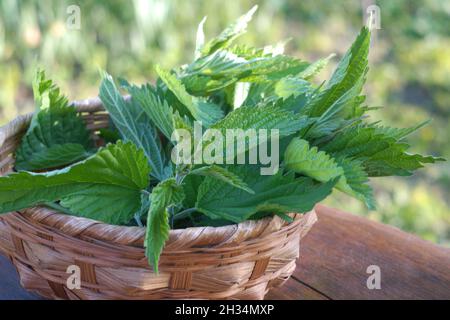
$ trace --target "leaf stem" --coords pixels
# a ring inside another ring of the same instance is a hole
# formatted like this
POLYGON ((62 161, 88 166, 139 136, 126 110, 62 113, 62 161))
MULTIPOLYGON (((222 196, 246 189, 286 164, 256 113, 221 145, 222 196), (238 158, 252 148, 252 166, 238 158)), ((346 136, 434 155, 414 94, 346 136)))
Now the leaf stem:
POLYGON ((69 215, 74 215, 74 213, 60 205, 56 203, 52 202, 48 202, 44 203, 44 206, 48 207, 55 210, 62 212, 69 215))
POLYGON ((171 225, 171 229, 173 229, 174 225, 174 217, 175 219, 174 211, 174 207, 172 206, 171 205, 168 209, 170 215, 171 225))
POLYGON ((134 218, 136 222, 139 227, 144 227, 144 224, 143 226, 140 216, 140 214, 138 213, 134 215, 134 218))
POLYGON ((174 219, 180 219, 185 218, 191 213, 197 211, 197 208, 193 207, 195 208, 192 208, 186 209, 174 215, 174 219))

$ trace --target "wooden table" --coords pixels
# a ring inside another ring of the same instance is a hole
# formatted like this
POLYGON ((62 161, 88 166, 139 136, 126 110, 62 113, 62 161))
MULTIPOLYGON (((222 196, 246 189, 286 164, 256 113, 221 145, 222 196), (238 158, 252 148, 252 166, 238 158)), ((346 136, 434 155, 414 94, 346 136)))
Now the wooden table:
MULTIPOLYGON (((323 206, 316 207, 319 220, 306 237, 301 241, 300 256, 296 271, 283 287, 274 289, 267 295, 267 299, 450 299, 450 249, 433 244, 393 227, 374 222, 370 220, 323 206), (367 280, 371 275, 366 272, 369 266, 379 267, 381 289, 368 289, 367 280)), ((26 291, 20 287, 15 269, 5 257, 0 256, 0 299, 38 299, 39 297, 26 291)))

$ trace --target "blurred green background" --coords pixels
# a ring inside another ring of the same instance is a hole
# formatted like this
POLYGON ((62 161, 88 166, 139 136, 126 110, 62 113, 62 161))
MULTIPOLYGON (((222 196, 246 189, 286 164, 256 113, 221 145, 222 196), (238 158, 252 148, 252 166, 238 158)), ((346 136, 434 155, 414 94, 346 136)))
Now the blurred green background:
MULTIPOLYGON (((334 51, 337 55, 334 64, 350 45, 363 23, 363 14, 373 1, 278 0, 254 1, 193 0, 65 1, 0 0, 0 124, 4 124, 19 114, 31 111, 33 107, 31 81, 36 66, 42 66, 71 100, 96 96, 100 78, 98 69, 105 69, 116 77, 121 76, 134 82, 151 81, 154 76, 154 64, 170 67, 193 60, 196 28, 203 16, 208 16, 205 28, 207 37, 215 34, 256 3, 260 7, 246 35, 238 41, 259 47, 292 37, 287 47, 287 53, 309 60, 327 56, 334 51), (77 4, 81 10, 81 29, 72 31, 66 27, 68 5, 77 4)), ((376 1, 381 13, 381 29, 375 32, 370 57, 370 68, 366 89, 370 105, 384 107, 372 114, 374 120, 381 119, 390 125, 409 126, 432 117, 433 123, 409 138, 415 151, 450 157, 450 2, 439 0, 419 0, 397 1, 376 1)), ((432 241, 450 246, 450 163, 446 162, 421 170, 414 177, 373 180, 379 209, 369 212, 361 204, 337 193, 325 202, 329 205, 396 226, 432 241)), ((317 78, 318 83, 328 77, 334 68, 332 64, 317 78)))

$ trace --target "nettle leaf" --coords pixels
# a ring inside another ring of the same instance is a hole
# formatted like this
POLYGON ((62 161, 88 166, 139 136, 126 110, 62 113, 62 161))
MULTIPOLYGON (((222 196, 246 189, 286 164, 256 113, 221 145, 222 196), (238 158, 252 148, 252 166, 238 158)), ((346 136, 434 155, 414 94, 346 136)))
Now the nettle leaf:
POLYGON ((326 183, 315 183, 311 178, 295 178, 293 174, 283 175, 280 170, 277 174, 270 176, 262 176, 258 166, 243 166, 227 167, 227 169, 240 177, 254 191, 254 195, 242 190, 234 187, 211 177, 206 177, 199 187, 196 205, 197 210, 213 219, 223 219, 237 223, 247 220, 257 212, 277 212, 281 213, 296 212, 306 212, 312 209, 315 204, 329 195, 337 180, 332 180, 326 183))
POLYGON ((169 215, 168 211, 170 207, 178 204, 183 201, 184 197, 183 187, 177 184, 174 178, 170 178, 161 182, 155 187, 154 187, 150 196, 151 205, 148 213, 146 234, 144 243, 146 250, 146 255, 150 263, 153 267, 156 273, 158 273, 158 265, 159 257, 163 249, 165 243, 169 237, 169 232, 170 228, 169 223, 169 215))
POLYGON ((293 76, 306 69, 309 65, 309 63, 286 55, 277 55, 270 57, 251 60, 244 70, 248 70, 249 76, 243 77, 241 79, 242 81, 253 82, 261 82, 278 80, 288 76, 293 76))
POLYGON ((308 141, 298 138, 293 138, 285 152, 284 159, 286 168, 295 171, 296 173, 303 174, 316 180, 323 182, 325 182, 340 176, 344 173, 342 168, 335 162, 336 161, 323 151, 319 151, 317 147, 310 148, 308 141))
POLYGON ((336 186, 337 189, 347 194, 360 200, 365 203, 367 207, 371 210, 375 210, 376 206, 373 194, 372 188, 368 184, 369 180, 368 175, 365 171, 361 161, 346 158, 344 159, 338 159, 337 161, 340 167, 343 168, 344 177, 342 178, 336 186))
POLYGON ((105 108, 109 113, 112 120, 117 129, 120 133, 124 141, 130 141, 143 150, 148 160, 151 169, 151 175, 156 179, 161 181, 172 175, 172 166, 162 147, 161 142, 156 130, 148 116, 135 100, 126 101, 119 92, 111 76, 105 73, 100 87, 99 96, 103 103, 105 108))
MULTIPOLYGON (((47 79, 45 75, 45 71, 38 69, 33 80, 32 86, 35 103, 35 109, 37 113, 41 110, 47 109, 53 106, 64 106, 68 105, 68 101, 66 97, 60 93, 60 89, 54 84, 51 79, 47 79)), ((31 130, 34 125, 33 120, 30 127, 31 130)), ((36 114, 32 117, 36 119, 36 114)))
POLYGON ((206 15, 201 21, 198 26, 196 36, 196 42, 195 55, 195 59, 196 59, 200 58, 202 54, 201 50, 205 43, 204 24, 206 22, 207 18, 206 15))
POLYGON ((275 86, 275 93, 280 97, 285 99, 291 96, 305 95, 312 93, 311 83, 300 78, 294 77, 289 76, 282 79, 277 82, 275 86))
POLYGON ((246 45, 247 44, 238 44, 226 49, 230 52, 234 53, 234 54, 247 60, 249 60, 253 58, 258 58, 266 56, 272 56, 272 54, 263 48, 258 48, 246 45))
POLYGON ((189 172, 192 175, 197 175, 211 177, 224 182, 230 185, 248 192, 254 194, 254 191, 250 189, 246 183, 237 175, 229 171, 225 168, 221 167, 217 165, 211 165, 195 169, 189 172))
POLYGON ((247 82, 237 82, 234 87, 233 102, 232 107, 233 105, 233 109, 236 109, 242 106, 242 105, 245 101, 247 99, 251 84, 247 82))
POLYGON ((305 127, 308 123, 307 117, 292 113, 292 112, 284 110, 281 106, 274 106, 269 104, 264 106, 255 108, 243 106, 229 113, 225 118, 214 124, 211 128, 220 130, 233 129, 240 129, 244 130, 251 129, 278 129, 280 137, 291 135, 305 127))
POLYGON ((354 127, 348 128, 341 131, 330 140, 320 146, 322 150, 337 157, 341 156, 346 157, 358 157, 369 156, 388 147, 390 145, 395 142, 395 139, 385 135, 377 133, 375 128, 360 125, 354 127))
POLYGON ((310 148, 309 143, 306 141, 295 137, 291 142, 286 150, 284 159, 286 168, 290 169, 297 173, 305 175, 319 181, 324 182, 340 177, 336 186, 337 189, 364 202, 370 210, 375 208, 375 202, 373 197, 372 190, 368 184, 368 176, 363 167, 361 161, 345 158, 335 159, 323 151, 319 151, 317 147, 310 148))
POLYGON ((365 75, 367 71, 368 60, 367 59, 370 42, 370 33, 368 28, 364 27, 350 49, 339 63, 336 69, 328 83, 325 89, 316 96, 308 107, 310 116, 316 117, 321 115, 336 101, 359 82, 363 83, 365 75))
POLYGON ((230 25, 225 29, 219 35, 208 42, 201 48, 202 55, 207 55, 212 53, 219 49, 224 48, 230 45, 233 40, 245 32, 249 21, 251 20, 253 15, 256 11, 259 6, 255 5, 244 15, 238 18, 234 23, 230 25))
MULTIPOLYGON (((59 167, 82 160, 92 155, 83 145, 75 143, 66 143, 64 144, 58 144, 44 148, 26 156, 30 159, 26 160, 23 147, 16 154, 16 164, 15 166, 17 170, 25 170, 30 171, 39 170, 45 168, 54 168, 59 167)), ((25 140, 27 143, 34 140, 28 136, 25 140)), ((33 145, 37 147, 37 144, 33 145)))
POLYGON ((364 167, 369 176, 381 176, 398 175, 403 176, 412 174, 412 171, 422 167, 426 163, 433 163, 437 161, 444 161, 444 159, 430 156, 424 156, 416 154, 410 154, 406 152, 409 147, 409 144, 398 142, 396 137, 384 134, 379 128, 366 126, 357 126, 342 131, 331 140, 324 144, 321 149, 330 154, 336 157, 349 157, 361 159, 364 167))
POLYGON ((210 55, 202 57, 189 64, 185 70, 182 71, 185 76, 201 75, 199 76, 213 76, 214 78, 229 77, 231 78, 239 76, 240 73, 245 72, 241 69, 250 63, 249 60, 239 56, 232 52, 227 50, 219 50, 210 55))
POLYGON ((326 67, 331 59, 336 55, 331 53, 328 57, 320 59, 311 64, 297 75, 297 77, 308 80, 308 79, 312 78, 319 73, 322 69, 326 67))
POLYGON ((201 121, 204 126, 208 127, 223 117, 223 112, 218 105, 209 102, 204 99, 195 97, 190 95, 186 90, 182 82, 173 74, 168 71, 164 70, 157 66, 156 70, 160 78, 165 84, 168 88, 176 97, 189 111, 195 120, 201 121))
POLYGON ((427 125, 431 122, 431 120, 427 120, 412 127, 406 128, 396 128, 384 126, 375 126, 376 130, 376 132, 395 139, 396 140, 401 140, 411 134, 415 132, 423 127, 427 125))
MULTIPOLYGON (((362 78, 360 78, 356 84, 341 96, 324 112, 318 118, 314 118, 312 122, 313 123, 306 131, 302 133, 302 138, 315 139, 330 135, 335 131, 352 123, 359 118, 346 120, 348 111, 346 108, 351 105, 352 109, 351 112, 353 112, 355 104, 359 103, 359 94, 363 83, 362 78)), ((304 111, 299 113, 304 114, 304 111)))
POLYGON ((101 149, 94 155, 83 161, 63 169, 42 173, 20 172, 11 174, 5 177, 0 177, 0 212, 2 213, 14 211, 41 204, 60 200, 62 206, 67 208, 76 215, 114 224, 126 224, 140 208, 141 198, 141 191, 148 186, 150 169, 143 152, 130 142, 126 143, 120 141, 116 144, 111 144, 101 149))
POLYGON ((132 85, 127 86, 127 90, 131 95, 134 100, 136 100, 155 126, 170 140, 173 130, 173 111, 164 98, 160 96, 155 88, 149 84, 139 87, 132 85))
POLYGON ((44 71, 38 71, 34 80, 33 86, 36 106, 36 110, 26 134, 23 137, 21 143, 16 151, 16 161, 15 166, 17 170, 24 170, 33 171, 61 167, 84 159, 91 155, 93 151, 93 144, 89 133, 83 120, 76 111, 75 107, 69 106, 67 99, 61 95, 58 88, 52 84, 52 80, 46 80, 44 71))
POLYGON ((409 145, 405 143, 396 143, 383 150, 375 153, 362 163, 369 175, 374 177, 395 175, 404 176, 408 176, 413 174, 413 171, 423 167, 427 163, 434 163, 438 161, 445 161, 445 159, 440 157, 424 156, 417 154, 410 154, 405 151, 409 148, 409 145))
POLYGON ((309 66, 307 62, 284 55, 268 55, 247 59, 239 56, 227 50, 219 50, 211 55, 200 58, 189 65, 182 71, 181 76, 183 83, 190 92, 199 95, 207 95, 214 91, 224 88, 238 81, 259 83, 260 82, 275 81, 287 76, 292 76, 297 74, 309 66))

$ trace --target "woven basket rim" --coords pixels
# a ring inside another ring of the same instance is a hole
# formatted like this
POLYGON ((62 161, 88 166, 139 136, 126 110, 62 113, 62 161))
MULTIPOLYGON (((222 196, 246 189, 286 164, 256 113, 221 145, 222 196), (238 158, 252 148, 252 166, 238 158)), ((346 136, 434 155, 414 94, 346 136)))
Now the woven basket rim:
MULTIPOLYGON (((142 243, 145 233, 145 227, 131 226, 122 226, 109 224, 99 221, 83 217, 68 215, 55 210, 40 206, 22 209, 15 212, 24 218, 71 235, 79 235, 81 231, 84 235, 96 240, 106 241, 128 245, 142 243)), ((288 223, 276 215, 272 217, 268 217, 256 220, 248 220, 240 223, 217 227, 208 226, 173 229, 169 230, 169 239, 165 245, 168 246, 179 239, 183 238, 184 234, 196 236, 196 241, 200 243, 214 239, 212 245, 222 243, 227 241, 227 234, 233 234, 236 238, 236 230, 240 231, 238 236, 248 240, 258 238, 261 234, 247 231, 257 229, 266 230, 269 225, 269 229, 275 232, 284 228, 288 223)), ((20 115, 0 128, 0 150, 5 140, 26 130, 32 117, 33 113, 29 113, 25 115, 20 115)), ((77 100, 70 103, 75 106, 78 112, 99 112, 105 110, 100 99, 98 97, 82 100, 77 100)), ((300 222, 300 217, 304 214, 296 213, 290 213, 289 216, 295 220, 289 224, 292 228, 300 222)), ((307 224, 313 224, 317 219, 313 210, 307 219, 307 224)), ((129 99, 129 95, 123 98, 129 99)))

